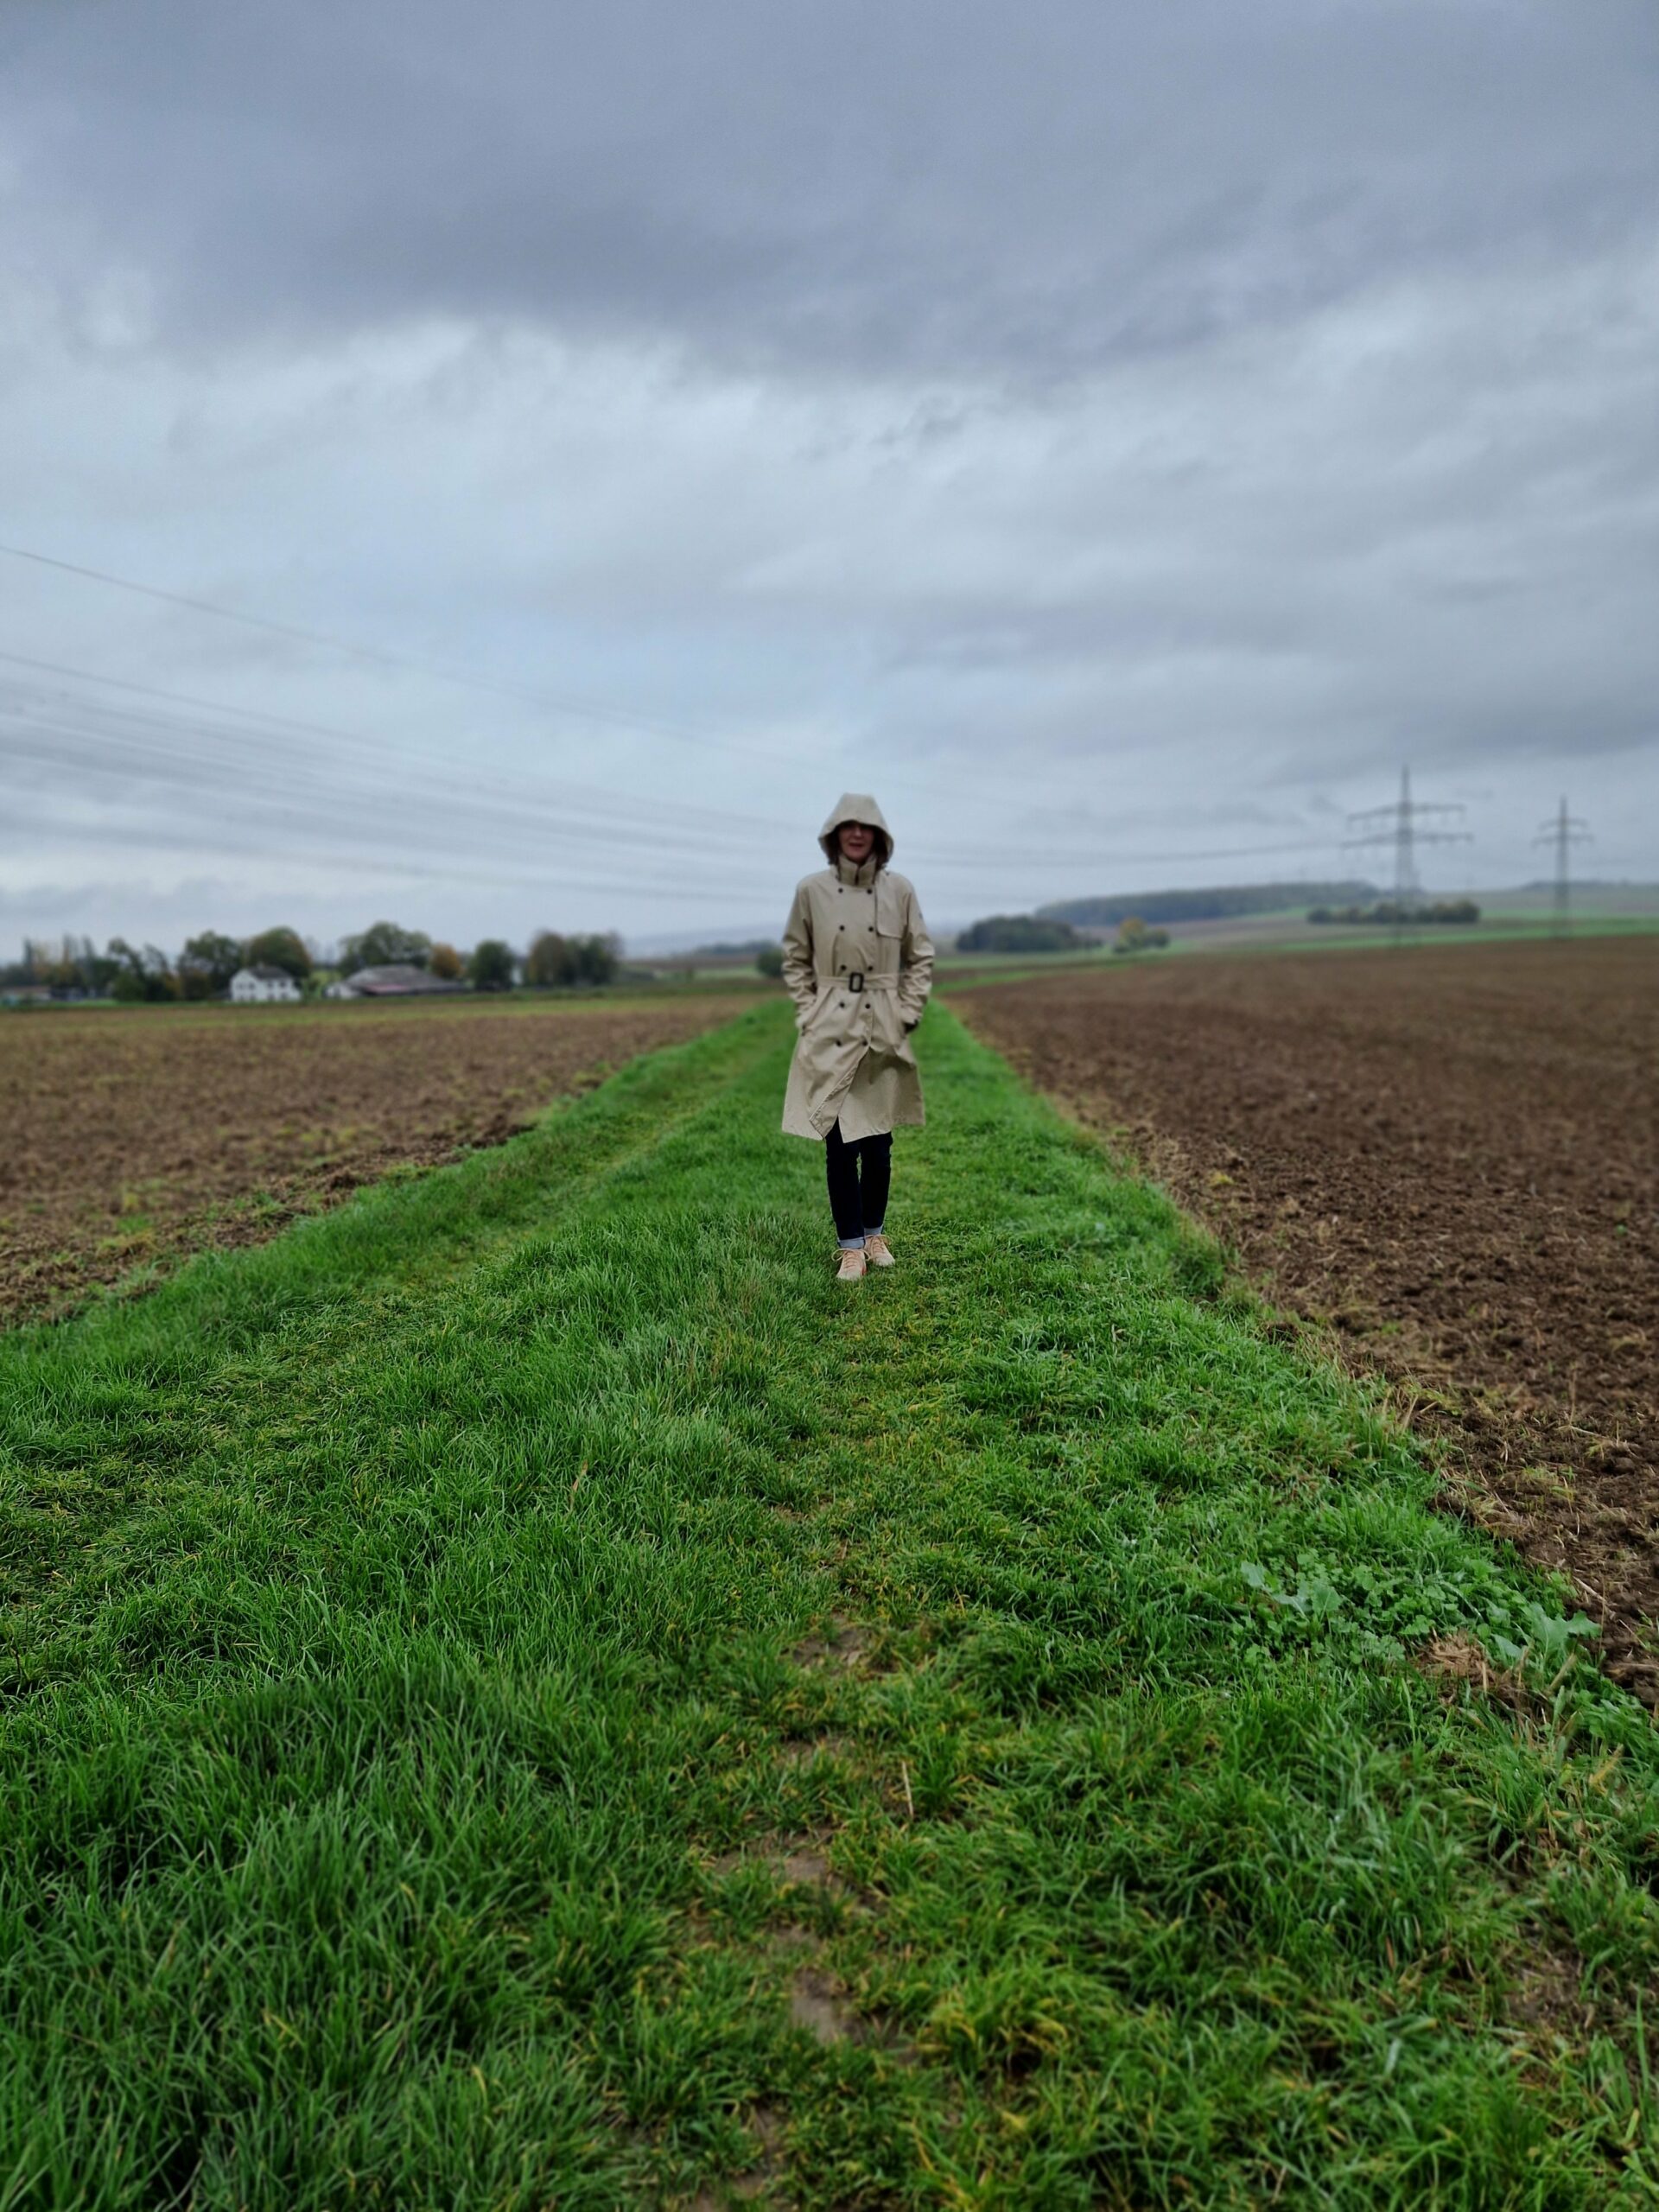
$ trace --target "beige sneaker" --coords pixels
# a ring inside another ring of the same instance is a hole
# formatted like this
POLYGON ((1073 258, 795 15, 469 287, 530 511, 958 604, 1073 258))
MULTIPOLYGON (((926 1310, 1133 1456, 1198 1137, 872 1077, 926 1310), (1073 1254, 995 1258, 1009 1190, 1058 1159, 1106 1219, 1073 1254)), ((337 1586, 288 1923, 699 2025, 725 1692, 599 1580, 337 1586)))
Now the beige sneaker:
POLYGON ((861 1279, 866 1272, 866 1252, 862 1249, 841 1249, 836 1280, 849 1281, 861 1279))
POLYGON ((894 1265, 894 1258, 883 1235, 872 1234, 866 1236, 864 1252, 867 1264, 879 1268, 887 1268, 894 1265))

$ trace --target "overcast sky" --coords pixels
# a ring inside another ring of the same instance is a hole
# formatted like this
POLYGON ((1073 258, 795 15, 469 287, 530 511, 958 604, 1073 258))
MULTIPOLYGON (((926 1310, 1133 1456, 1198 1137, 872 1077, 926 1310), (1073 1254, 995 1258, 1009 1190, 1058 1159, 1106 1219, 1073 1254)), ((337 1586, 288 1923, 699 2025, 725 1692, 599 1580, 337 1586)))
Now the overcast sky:
POLYGON ((1389 799, 1408 762, 1422 799, 1465 802, 1473 844, 1423 854, 1428 887, 1514 883, 1541 869, 1530 837, 1565 791, 1597 831, 1593 873, 1659 878, 1659 13, 1648 0, 7 0, 0 25, 0 932, 154 938, 286 921, 327 939, 384 913, 452 938, 613 925, 632 938, 775 931, 822 814, 845 786, 878 791, 931 916, 946 925, 1075 893, 1338 873, 1346 811, 1389 799))

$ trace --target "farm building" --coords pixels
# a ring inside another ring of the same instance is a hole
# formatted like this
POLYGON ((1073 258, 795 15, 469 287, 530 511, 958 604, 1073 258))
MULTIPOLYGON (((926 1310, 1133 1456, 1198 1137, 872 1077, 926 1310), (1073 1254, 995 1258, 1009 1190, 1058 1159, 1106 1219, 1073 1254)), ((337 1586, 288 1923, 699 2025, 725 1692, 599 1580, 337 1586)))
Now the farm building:
POLYGON ((442 979, 411 964, 392 963, 363 968, 327 987, 325 996, 343 1000, 455 994, 465 986, 442 979))
POLYGON ((284 969, 269 964, 260 963, 240 969, 232 977, 228 993, 233 1002, 245 1003, 283 1001, 297 1002, 302 995, 298 982, 284 969))

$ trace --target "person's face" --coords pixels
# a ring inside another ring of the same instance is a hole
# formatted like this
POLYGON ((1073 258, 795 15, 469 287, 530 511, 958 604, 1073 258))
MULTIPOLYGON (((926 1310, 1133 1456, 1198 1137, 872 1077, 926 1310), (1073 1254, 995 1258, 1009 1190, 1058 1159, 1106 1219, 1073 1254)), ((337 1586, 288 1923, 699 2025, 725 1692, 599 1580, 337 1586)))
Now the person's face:
POLYGON ((848 823, 841 825, 838 832, 841 853, 854 866, 861 865, 869 855, 875 843, 875 832, 870 825, 860 823, 848 823))

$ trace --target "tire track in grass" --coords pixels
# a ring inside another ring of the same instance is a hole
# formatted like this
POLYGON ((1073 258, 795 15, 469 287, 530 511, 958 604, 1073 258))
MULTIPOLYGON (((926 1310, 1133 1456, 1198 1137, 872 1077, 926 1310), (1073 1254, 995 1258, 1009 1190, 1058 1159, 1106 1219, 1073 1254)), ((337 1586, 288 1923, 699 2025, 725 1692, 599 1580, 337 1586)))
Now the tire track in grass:
POLYGON ((1214 1258, 1154 1194, 1118 1178, 944 1014, 925 1029, 933 1125, 899 1147, 893 1274, 835 1285, 817 1164, 775 1130, 789 1033, 780 1008, 634 1073, 537 1138, 321 1224, 297 1237, 9 1356, 7 1408, 37 1480, 101 1453, 130 1467, 140 1510, 92 1524, 90 1572, 69 1490, 56 1516, 64 1580, 10 1622, 12 1664, 35 1693, 0 1723, 0 2164, 21 2202, 643 2204, 1564 2206, 1651 2201, 1634 1999, 1655 1974, 1656 1751, 1637 1709, 1563 1660, 1573 1643, 1548 1587, 1429 1508, 1432 1478, 1336 1373, 1309 1369, 1217 1292, 1214 1258), (1411 1655, 1428 1637, 1531 1637, 1532 1716, 1421 1677, 1411 1655), (1602 2007, 1597 2038, 1522 2016, 1546 1952, 1602 2007), (162 1377, 178 1427, 150 1424, 145 1375, 162 1377))

